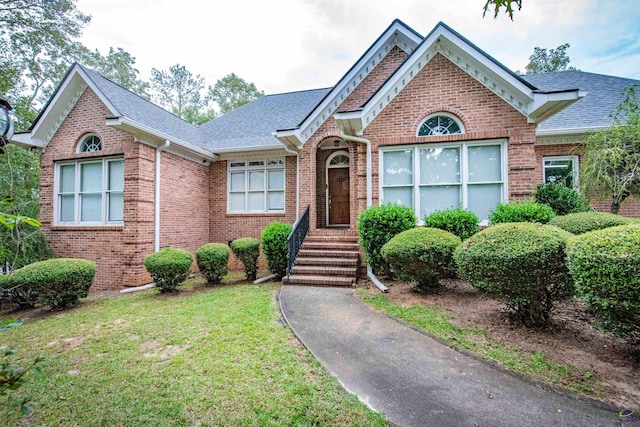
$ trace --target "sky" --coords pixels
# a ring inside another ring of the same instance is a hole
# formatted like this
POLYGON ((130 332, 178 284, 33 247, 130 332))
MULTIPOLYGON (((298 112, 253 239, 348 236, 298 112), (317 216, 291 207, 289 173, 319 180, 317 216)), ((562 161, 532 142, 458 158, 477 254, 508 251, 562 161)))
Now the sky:
POLYGON ((551 49, 570 42, 568 52, 573 66, 583 71, 640 79, 640 0, 523 0, 522 10, 515 13, 513 22, 503 13, 496 19, 489 13, 483 18, 484 0, 231 0, 221 1, 181 0, 77 0, 78 10, 93 16, 80 41, 88 47, 108 54, 109 47, 121 47, 136 58, 136 66, 142 79, 148 80, 152 68, 164 70, 175 64, 184 65, 191 73, 201 75, 208 86, 232 72, 269 94, 334 86, 338 81, 396 17, 425 37, 441 20, 512 70, 524 70, 535 47, 551 49))

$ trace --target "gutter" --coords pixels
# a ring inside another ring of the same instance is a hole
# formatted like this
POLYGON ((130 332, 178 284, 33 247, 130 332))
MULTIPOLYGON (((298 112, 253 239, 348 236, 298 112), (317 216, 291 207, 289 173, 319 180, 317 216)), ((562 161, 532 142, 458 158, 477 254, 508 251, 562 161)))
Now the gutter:
MULTIPOLYGON (((341 130, 340 134, 343 139, 354 142, 365 144, 366 148, 366 171, 367 193, 367 208, 372 207, 372 150, 370 141, 364 138, 350 135, 341 130)), ((369 278, 382 292, 387 293, 388 289, 385 285, 380 282, 373 272, 370 266, 367 266, 367 275, 369 278)))
POLYGON ((155 169, 154 214, 154 252, 158 252, 160 247, 160 196, 161 160, 161 152, 170 146, 170 142, 167 138, 163 145, 156 147, 155 160, 155 169))

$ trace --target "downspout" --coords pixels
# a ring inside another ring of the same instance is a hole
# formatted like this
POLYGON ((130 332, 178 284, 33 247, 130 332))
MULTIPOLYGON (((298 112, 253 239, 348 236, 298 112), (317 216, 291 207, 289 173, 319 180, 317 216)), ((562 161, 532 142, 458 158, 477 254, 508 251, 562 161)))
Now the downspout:
MULTIPOLYGON (((340 134, 343 139, 350 141, 364 144, 366 147, 366 172, 367 194, 367 208, 372 207, 372 150, 370 141, 364 138, 350 135, 341 130, 340 134)), ((373 272, 370 266, 367 266, 367 275, 376 286, 384 293, 388 292, 388 288, 380 282, 373 272)))
MULTIPOLYGON (((283 143, 284 150, 289 153, 296 155, 296 222, 299 218, 299 206, 300 188, 299 184, 300 174, 300 169, 299 156, 298 151, 294 151, 290 149, 285 145, 283 143)), ((286 182, 286 175, 285 180, 286 182)))
POLYGON ((165 140, 164 144, 156 148, 155 159, 155 192, 154 196, 155 200, 154 207, 154 252, 158 252, 160 248, 160 189, 161 167, 161 152, 169 147, 170 143, 170 140, 165 140))

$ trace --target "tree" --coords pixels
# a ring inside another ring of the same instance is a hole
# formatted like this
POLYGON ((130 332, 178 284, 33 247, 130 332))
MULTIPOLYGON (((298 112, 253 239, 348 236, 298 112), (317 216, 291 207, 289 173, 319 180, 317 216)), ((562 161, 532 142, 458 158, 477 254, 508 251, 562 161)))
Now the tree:
POLYGON ((494 18, 497 18, 502 7, 505 7, 505 12, 513 22, 513 15, 515 10, 513 6, 516 6, 518 10, 521 10, 522 4, 522 0, 487 0, 483 9, 483 18, 489 10, 489 9, 493 8, 494 18))
POLYGON ((570 46, 569 42, 559 46, 555 49, 550 49, 548 52, 546 48, 535 47, 534 52, 529 58, 530 62, 526 67, 526 74, 545 73, 559 71, 576 70, 576 67, 568 66, 570 59, 566 51, 570 46))
POLYGON ((166 71, 153 68, 151 72, 151 86, 154 101, 172 113, 194 124, 201 124, 213 118, 213 114, 208 107, 209 102, 208 97, 201 95, 205 87, 204 78, 199 75, 194 75, 182 65, 177 64, 172 66, 166 71))
POLYGON ((584 144, 584 155, 580 175, 581 189, 588 197, 612 197, 610 212, 617 214, 623 201, 630 196, 640 197, 640 109, 638 97, 635 89, 637 85, 623 89, 622 100, 617 109, 612 126, 588 135, 584 144))
POLYGON ((233 73, 232 73, 218 80, 214 86, 209 88, 209 96, 217 105, 219 110, 219 114, 225 114, 239 107, 263 96, 264 92, 257 89, 255 84, 247 82, 233 73))

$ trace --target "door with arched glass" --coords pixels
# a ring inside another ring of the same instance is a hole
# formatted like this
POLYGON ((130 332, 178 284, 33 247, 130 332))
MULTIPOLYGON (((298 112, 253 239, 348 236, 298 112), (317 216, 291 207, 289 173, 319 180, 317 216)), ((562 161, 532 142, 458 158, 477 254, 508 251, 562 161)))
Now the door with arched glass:
POLYGON ((349 173, 349 156, 347 151, 338 151, 330 156, 327 160, 327 224, 330 226, 348 226, 350 223, 350 196, 349 173))

